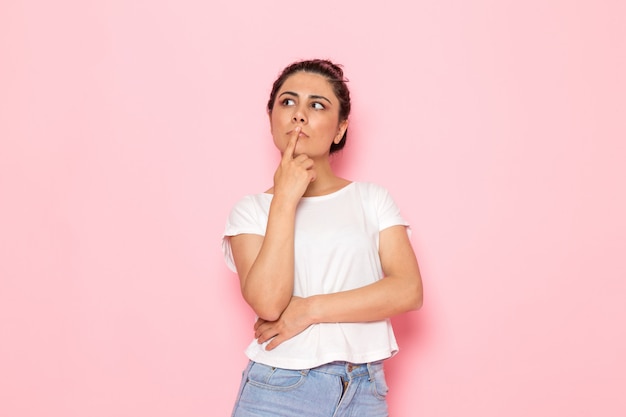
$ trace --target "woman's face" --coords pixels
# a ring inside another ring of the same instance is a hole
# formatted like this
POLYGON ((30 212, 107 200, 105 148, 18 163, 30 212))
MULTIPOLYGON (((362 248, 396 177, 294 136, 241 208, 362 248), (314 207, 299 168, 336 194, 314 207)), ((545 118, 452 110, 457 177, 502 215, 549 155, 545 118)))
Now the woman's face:
POLYGON ((305 72, 297 72, 286 79, 282 86, 277 93, 273 108, 269 115, 271 130, 274 142, 278 149, 283 152, 295 128, 299 125, 302 129, 299 135, 294 154, 305 154, 312 158, 328 156, 331 144, 339 142, 348 124, 347 120, 340 123, 339 118, 340 103, 334 93, 331 85, 323 75, 305 72))

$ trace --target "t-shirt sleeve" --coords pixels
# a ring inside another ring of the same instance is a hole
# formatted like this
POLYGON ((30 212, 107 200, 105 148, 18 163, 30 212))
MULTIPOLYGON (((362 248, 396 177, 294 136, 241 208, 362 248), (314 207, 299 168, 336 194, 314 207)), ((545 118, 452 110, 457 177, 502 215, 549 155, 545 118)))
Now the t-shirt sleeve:
POLYGON ((236 270, 229 237, 241 234, 252 234, 265 235, 265 225, 261 223, 253 198, 249 196, 238 201, 231 211, 227 219, 224 232, 222 238, 222 248, 225 259, 227 265, 232 271, 236 272, 236 270))
POLYGON ((398 207, 388 191, 384 188, 380 186, 374 186, 375 190, 374 194, 375 198, 377 214, 379 222, 379 230, 381 231, 392 226, 401 225, 407 226, 407 233, 410 233, 410 226, 408 222, 401 214, 399 207, 398 207))

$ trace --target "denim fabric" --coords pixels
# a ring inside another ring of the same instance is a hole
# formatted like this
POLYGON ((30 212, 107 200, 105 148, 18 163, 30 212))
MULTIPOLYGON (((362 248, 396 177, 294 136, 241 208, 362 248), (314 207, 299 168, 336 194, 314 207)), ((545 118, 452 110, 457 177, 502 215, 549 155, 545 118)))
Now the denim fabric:
POLYGON ((243 373, 242 381, 232 417, 346 417, 350 416, 369 417, 388 417, 386 398, 388 389, 386 384, 382 361, 365 364, 352 364, 344 362, 334 362, 310 369, 302 370, 289 370, 271 367, 251 361, 243 373))

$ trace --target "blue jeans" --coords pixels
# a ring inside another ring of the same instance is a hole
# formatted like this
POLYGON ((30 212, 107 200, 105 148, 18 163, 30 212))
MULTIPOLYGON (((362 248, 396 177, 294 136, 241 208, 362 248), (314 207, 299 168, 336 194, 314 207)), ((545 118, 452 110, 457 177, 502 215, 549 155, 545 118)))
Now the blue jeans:
POLYGON ((332 362, 315 368, 302 370, 289 370, 271 367, 251 361, 243 373, 242 381, 232 417, 337 417, 348 416, 371 417, 388 417, 386 397, 388 390, 385 379, 382 361, 365 364, 353 364, 345 362, 332 362))

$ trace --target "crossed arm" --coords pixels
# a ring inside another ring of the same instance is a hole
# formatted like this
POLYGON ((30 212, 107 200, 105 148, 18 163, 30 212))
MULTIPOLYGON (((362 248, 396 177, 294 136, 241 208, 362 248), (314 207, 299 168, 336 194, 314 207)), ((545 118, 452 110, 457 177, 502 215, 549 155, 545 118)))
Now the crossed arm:
POLYGON ((245 234, 231 237, 231 245, 244 297, 259 317, 255 325, 255 336, 260 344, 272 338, 266 349, 270 350, 316 323, 333 322, 364 322, 382 320, 407 311, 419 309, 422 304, 422 283, 416 258, 404 226, 392 226, 380 232, 379 254, 385 278, 366 286, 351 290, 302 298, 293 296, 293 225, 289 223, 289 217, 281 216, 281 225, 286 227, 272 230, 271 216, 266 238, 258 235, 245 234), (286 240, 275 239, 281 233, 286 240), (271 231, 278 233, 270 236, 271 231))

